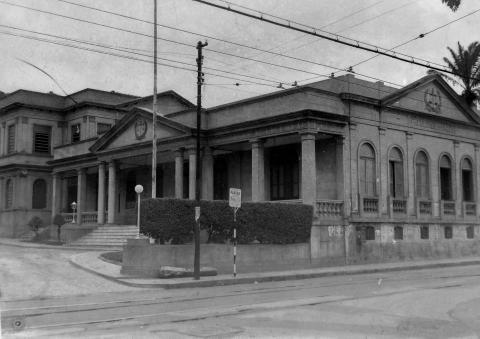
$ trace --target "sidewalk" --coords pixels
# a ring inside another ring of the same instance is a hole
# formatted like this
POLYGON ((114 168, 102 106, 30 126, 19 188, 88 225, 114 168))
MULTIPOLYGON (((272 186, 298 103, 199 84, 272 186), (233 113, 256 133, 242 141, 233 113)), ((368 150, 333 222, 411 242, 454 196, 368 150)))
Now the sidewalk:
POLYGON ((121 250, 121 248, 110 247, 106 248, 98 247, 89 248, 81 247, 72 247, 24 242, 14 239, 0 238, 0 245, 49 249, 82 251, 82 253, 73 254, 69 262, 76 267, 119 284, 135 287, 172 289, 173 288, 185 288, 219 286, 241 284, 304 279, 341 275, 365 274, 398 271, 473 265, 480 265, 480 257, 471 257, 448 259, 429 260, 386 263, 354 265, 283 271, 244 273, 237 274, 235 279, 232 274, 225 274, 207 277, 203 277, 199 280, 194 280, 190 277, 186 278, 175 278, 169 279, 134 277, 121 274, 119 265, 113 264, 105 261, 100 258, 101 253, 121 250))
POLYGON ((167 289, 178 288, 206 287, 253 283, 305 279, 341 275, 365 274, 374 273, 447 267, 455 266, 480 265, 480 257, 473 257, 449 259, 373 264, 355 265, 296 270, 238 274, 234 279, 232 274, 207 277, 201 277, 199 281, 192 278, 175 278, 171 279, 149 278, 144 278, 122 275, 120 272, 120 266, 105 262, 99 258, 99 252, 89 252, 75 255, 71 257, 70 262, 77 267, 118 283, 130 286, 149 288, 163 288, 167 289))

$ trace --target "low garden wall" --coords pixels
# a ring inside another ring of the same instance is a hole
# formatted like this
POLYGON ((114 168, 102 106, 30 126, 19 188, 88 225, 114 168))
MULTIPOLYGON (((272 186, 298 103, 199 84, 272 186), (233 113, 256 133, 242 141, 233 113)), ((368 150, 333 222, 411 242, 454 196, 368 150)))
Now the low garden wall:
MULTIPOLYGON (((160 266, 171 266, 185 268, 192 268, 194 259, 194 248, 193 244, 177 245, 169 245, 151 244, 145 240, 130 239, 124 247, 123 252, 122 273, 127 274, 147 276, 157 276, 160 266)), ((305 243, 283 245, 261 244, 237 245, 237 270, 239 274, 251 272, 259 272, 311 267, 312 263, 310 256, 310 245, 305 243)), ((233 246, 225 244, 201 244, 200 261, 202 267, 215 267, 219 274, 233 273, 233 246)))

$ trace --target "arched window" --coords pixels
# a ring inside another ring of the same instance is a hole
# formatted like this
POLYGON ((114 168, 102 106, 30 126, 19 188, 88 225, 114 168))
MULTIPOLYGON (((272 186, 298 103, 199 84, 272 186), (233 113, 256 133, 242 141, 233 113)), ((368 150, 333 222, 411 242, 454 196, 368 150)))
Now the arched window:
POLYGON ((401 151, 397 147, 393 147, 390 152, 389 157, 389 176, 390 192, 390 196, 396 198, 404 198, 404 185, 403 162, 403 157, 401 151))
POLYGON ((365 143, 360 147, 359 158, 359 178, 360 194, 367 196, 376 196, 376 166, 375 153, 373 148, 369 143, 365 143))
POLYGON ((5 192, 5 209, 11 209, 13 205, 13 183, 11 179, 9 179, 6 181, 5 192))
POLYGON ((445 155, 443 155, 440 161, 440 176, 441 196, 441 200, 453 200, 452 187, 452 176, 451 161, 449 157, 445 155))
POLYGON ((462 184, 463 196, 463 200, 468 202, 473 201, 474 201, 473 180, 473 167, 471 162, 469 159, 465 158, 462 162, 461 166, 462 174, 462 184))
POLYGON ((429 199, 429 168, 428 159, 424 151, 419 151, 416 156, 415 160, 416 182, 416 197, 425 199, 429 199))
POLYGON ((47 198, 47 188, 46 181, 42 179, 38 179, 33 182, 32 204, 32 208, 35 209, 41 209, 46 208, 47 198))

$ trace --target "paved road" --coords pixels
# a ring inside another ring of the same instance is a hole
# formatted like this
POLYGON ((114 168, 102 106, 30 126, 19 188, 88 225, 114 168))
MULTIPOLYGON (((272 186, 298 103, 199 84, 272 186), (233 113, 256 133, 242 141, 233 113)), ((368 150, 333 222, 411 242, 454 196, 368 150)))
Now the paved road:
POLYGON ((136 289, 118 284, 93 275, 72 266, 68 261, 71 256, 81 251, 53 249, 30 248, 0 245, 0 300, 41 298, 77 294, 87 294, 99 292, 124 291, 131 291, 136 289))
MULTIPOLYGON (((6 338, 44 337, 79 338, 169 338, 212 337, 268 337, 386 338, 450 338, 454 337, 475 338, 480 335, 480 265, 439 269, 350 276, 340 276, 306 280, 168 291, 160 290, 146 290, 97 294, 92 296, 46 300, 41 301, 42 310, 34 309, 23 311, 33 313, 25 321, 26 327, 23 331, 4 334, 6 338)), ((28 301, 5 303, 4 307, 11 309, 40 306, 28 301)))

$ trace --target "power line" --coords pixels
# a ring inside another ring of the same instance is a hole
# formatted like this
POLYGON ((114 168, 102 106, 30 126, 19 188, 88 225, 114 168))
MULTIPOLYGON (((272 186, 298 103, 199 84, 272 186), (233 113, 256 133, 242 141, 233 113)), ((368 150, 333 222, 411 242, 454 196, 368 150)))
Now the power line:
MULTIPOLYGON (((448 22, 419 35, 397 45, 391 48, 390 47, 390 52, 400 47, 402 47, 412 42, 425 37, 430 34, 448 26, 463 19, 479 12, 480 12, 480 8, 460 17, 456 19, 452 20, 448 22)), ((378 57, 380 55, 375 55, 349 66, 353 68, 369 61, 378 57)), ((299 82, 303 82, 313 80, 319 77, 313 77, 299 80, 299 82)), ((339 72, 334 72, 335 74, 339 72)))
MULTIPOLYGON (((113 50, 146 57, 152 56, 150 55, 137 52, 130 51, 123 48, 118 48, 98 43, 88 42, 88 41, 76 39, 35 31, 23 29, 17 27, 6 25, 0 24, 0 27, 3 27, 26 32, 31 33, 52 37, 62 39, 80 43, 113 50)), ((277 84, 278 80, 267 79, 254 76, 216 69, 211 67, 205 67, 205 69, 224 73, 239 76, 250 78, 257 80, 266 81, 277 84)), ((194 66, 186 62, 179 61, 166 58, 157 57, 157 60, 161 60, 180 64, 188 66, 194 66)))
MULTIPOLYGON (((108 55, 131 60, 144 62, 153 64, 153 61, 130 56, 122 54, 113 53, 105 51, 89 48, 79 46, 41 38, 12 33, 10 32, 0 31, 0 35, 1 34, 33 40, 39 41, 72 48, 93 52, 101 54, 108 55)), ((247 82, 253 84, 264 86, 268 86, 273 88, 276 86, 273 84, 268 84, 256 82, 249 80, 243 79, 212 73, 203 72, 206 74, 214 77, 218 77, 227 79, 247 82)), ((157 64, 161 66, 183 70, 192 72, 196 72, 196 70, 178 66, 162 63, 157 62, 157 64)))
MULTIPOLYGON (((59 42, 41 38, 29 36, 22 35, 6 32, 0 32, 0 33, 23 38, 69 47, 93 52, 123 58, 150 63, 154 63, 150 60, 140 59, 139 58, 127 56, 122 54, 112 53, 74 45, 59 42)), ((243 81, 253 85, 265 86, 273 88, 277 88, 285 89, 282 85, 288 83, 280 83, 280 84, 269 81, 273 84, 268 84, 256 82, 256 81, 241 79, 233 77, 221 75, 209 72, 210 73, 204 73, 213 77, 218 77, 227 79, 243 81)), ((370 89, 387 94, 391 94, 391 91, 385 90, 380 88, 376 86, 370 86, 363 84, 354 84, 357 86, 366 88, 370 89)), ((195 72, 196 70, 186 68, 157 62, 157 64, 167 67, 195 72)), ((349 81, 344 79, 336 78, 336 80, 342 82, 349 83, 349 81)), ((157 58, 165 61, 172 62, 178 62, 169 59, 161 58, 157 58)), ((191 64, 182 63, 188 66, 192 66, 191 64)), ((270 80, 262 79, 262 80, 267 82, 270 80)), ((420 102, 422 100, 412 99, 420 102)), ((213 70, 215 71, 224 72, 219 70, 213 70)), ((328 76, 324 76, 322 77, 328 78, 328 76)), ((242 76, 247 77, 249 76, 239 75, 242 76)), ((132 52, 125 52, 128 53, 134 53, 132 52)))
MULTIPOLYGON (((258 20, 289 29, 295 30, 341 44, 355 48, 386 56, 390 58, 427 68, 455 75, 455 73, 436 63, 401 53, 392 52, 387 49, 378 46, 352 39, 328 32, 323 31, 316 28, 282 18, 286 23, 279 22, 266 17, 279 18, 279 17, 249 9, 259 14, 252 14, 235 9, 231 7, 231 3, 221 0, 217 0, 228 4, 225 6, 217 4, 204 0, 191 0, 197 2, 221 9, 234 13, 258 20), (322 31, 324 34, 317 33, 322 31)), ((246 8, 243 6, 239 6, 237 7, 246 8)))

